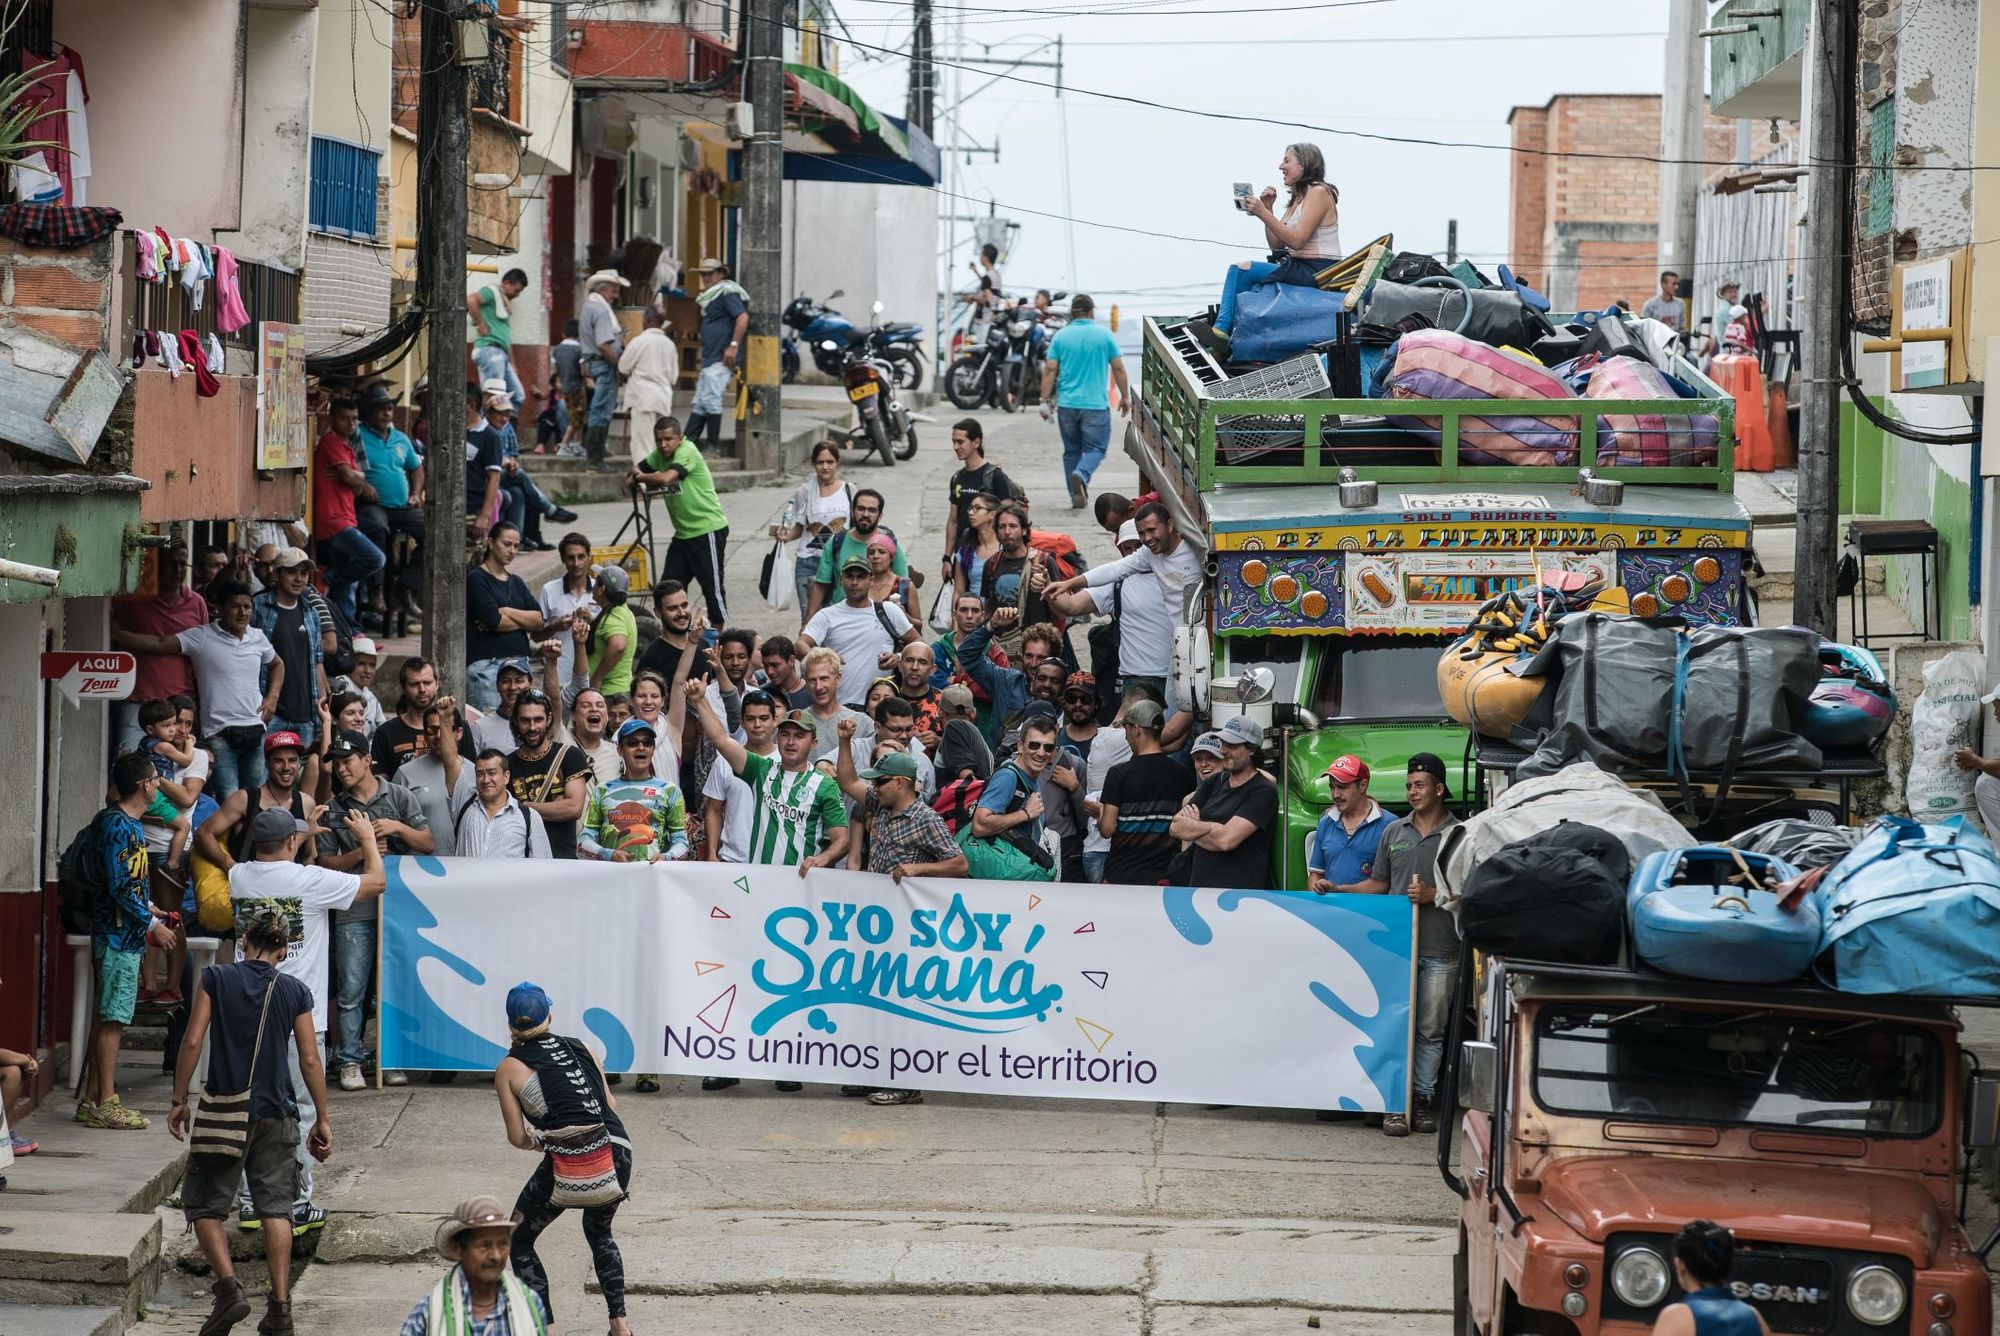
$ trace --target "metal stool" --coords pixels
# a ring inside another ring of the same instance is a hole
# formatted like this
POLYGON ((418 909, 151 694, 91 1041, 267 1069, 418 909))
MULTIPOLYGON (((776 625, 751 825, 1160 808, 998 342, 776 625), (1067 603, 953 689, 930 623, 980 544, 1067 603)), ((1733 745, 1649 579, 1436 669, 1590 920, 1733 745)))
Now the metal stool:
POLYGON ((1885 640, 1911 639, 1924 640, 1942 639, 1942 587, 1938 572, 1939 551, 1937 530, 1925 520, 1852 520, 1848 526, 1847 541, 1854 550, 1861 569, 1854 588, 1849 592, 1850 622, 1856 643, 1867 647, 1871 638, 1867 628, 1866 563, 1869 556, 1914 555, 1920 556, 1922 627, 1918 632, 1886 634, 1874 637, 1885 640))

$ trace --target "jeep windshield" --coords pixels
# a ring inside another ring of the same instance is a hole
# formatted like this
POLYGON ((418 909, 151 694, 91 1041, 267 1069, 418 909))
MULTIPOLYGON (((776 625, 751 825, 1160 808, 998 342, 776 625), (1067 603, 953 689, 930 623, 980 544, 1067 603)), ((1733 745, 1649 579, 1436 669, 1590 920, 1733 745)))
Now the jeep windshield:
POLYGON ((1930 1134, 1940 1121, 1944 1090, 1941 1049, 1934 1036, 1918 1028, 1866 1019, 1793 1015, 1749 1006, 1730 1010, 1624 1003, 1550 1008, 1541 1013, 1535 1032, 1534 1090, 1537 1103, 1552 1113, 1648 1122, 1740 1125, 1915 1137, 1930 1134))

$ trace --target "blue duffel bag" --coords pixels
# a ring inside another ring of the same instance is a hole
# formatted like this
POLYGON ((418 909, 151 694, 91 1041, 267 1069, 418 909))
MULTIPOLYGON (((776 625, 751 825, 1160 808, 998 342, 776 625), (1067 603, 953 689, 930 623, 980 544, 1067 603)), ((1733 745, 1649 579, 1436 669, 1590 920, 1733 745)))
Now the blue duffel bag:
POLYGON ((1267 281, 1238 292, 1230 334, 1230 357, 1235 362, 1271 363, 1301 355, 1313 345, 1338 339, 1340 332, 1340 313, 1347 294, 1267 281))
POLYGON ((1893 816, 1873 822, 1853 851, 1830 868, 1820 886, 1823 928, 1814 974, 1827 986, 1851 993, 2000 999, 2000 859, 1986 839, 1956 820, 1932 826, 1893 816))
POLYGON ((1626 910, 1638 957, 1653 967, 1682 977, 1743 983, 1780 983, 1801 977, 1810 967, 1820 942, 1821 918, 1818 898, 1808 895, 1792 909, 1781 908, 1781 895, 1770 888, 1797 879, 1798 871, 1776 857, 1715 846, 1659 850, 1643 860, 1630 881, 1626 910), (1756 885, 1743 885, 1745 868, 1756 885))
POLYGON ((1269 280, 1278 270, 1278 264, 1256 260, 1245 265, 1231 265, 1227 271, 1215 321, 1213 327, 1217 332, 1227 335, 1232 329, 1239 295, 1259 283, 1269 280))

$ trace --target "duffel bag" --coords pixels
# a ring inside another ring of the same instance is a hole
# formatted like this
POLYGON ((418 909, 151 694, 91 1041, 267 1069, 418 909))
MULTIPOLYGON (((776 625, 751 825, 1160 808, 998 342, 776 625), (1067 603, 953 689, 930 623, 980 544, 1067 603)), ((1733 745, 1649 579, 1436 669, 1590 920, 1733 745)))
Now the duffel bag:
POLYGON ((1466 289, 1454 278, 1442 277, 1415 284, 1378 280, 1369 290, 1364 319, 1371 323, 1394 327, 1407 316, 1418 315, 1432 328, 1453 332, 1495 347, 1510 346, 1526 349, 1555 330, 1543 316, 1527 307, 1515 290, 1502 288, 1466 289))
POLYGON ((1744 851, 1769 855, 1803 871, 1830 866, 1851 853, 1862 832, 1853 827, 1821 824, 1801 818, 1782 818, 1763 823, 1738 833, 1725 842, 1730 846, 1744 851))
POLYGON ((1606 831, 1577 822, 1566 823, 1503 847, 1473 870, 1457 909, 1462 939, 1478 950, 1512 958, 1579 964, 1613 964, 1620 958, 1624 929, 1624 899, 1631 863, 1622 845, 1606 831))
POLYGON ((1850 994, 2000 998, 2000 863, 1991 844, 1957 819, 1942 825, 1928 825, 1897 817, 1882 817, 1868 828, 1854 850, 1826 873, 1820 884, 1823 928, 1813 972, 1823 984, 1850 994))
POLYGON ((1301 355, 1317 344, 1339 338, 1340 318, 1344 300, 1343 294, 1290 284, 1263 281, 1237 293, 1230 330, 1230 357, 1235 362, 1270 363, 1301 355))
MULTIPOLYGON (((1715 463, 1718 424, 1714 414, 1606 413, 1599 418, 1598 464, 1608 466, 1695 466, 1715 463)), ((1649 363, 1629 357, 1613 357, 1594 368, 1583 396, 1595 400, 1643 400, 1668 401, 1680 398, 1665 375, 1649 363)))
MULTIPOLYGON (((1574 401, 1574 394, 1559 376, 1530 360, 1457 333, 1432 329, 1406 333, 1397 342, 1394 365, 1387 381, 1390 398, 1425 400, 1495 400, 1497 407, 1530 408, 1535 401, 1574 401)), ((1475 464, 1554 465, 1574 463, 1577 453, 1577 419, 1521 413, 1460 418, 1460 461, 1475 464)), ((1442 419, 1433 417, 1399 417, 1413 431, 1442 442, 1442 419)))

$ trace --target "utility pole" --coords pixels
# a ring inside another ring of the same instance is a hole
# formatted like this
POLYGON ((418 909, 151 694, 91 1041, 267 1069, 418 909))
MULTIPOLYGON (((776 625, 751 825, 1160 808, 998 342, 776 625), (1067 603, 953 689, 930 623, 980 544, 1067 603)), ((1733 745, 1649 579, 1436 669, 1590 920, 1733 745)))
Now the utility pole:
POLYGON ((465 410, 463 380, 466 355, 465 265, 469 174, 469 72, 461 60, 461 29, 451 0, 421 0, 421 71, 418 137, 419 214, 418 225, 419 295, 427 320, 429 397, 426 406, 434 447, 426 453, 424 519, 428 540, 424 544, 424 651, 436 666, 437 680, 455 687, 465 680, 466 632, 465 454, 455 447, 465 410))
POLYGON ((934 119, 935 76, 931 0, 914 0, 913 22, 908 95, 906 111, 907 119, 929 136, 933 135, 934 119))
POLYGON ((743 32, 745 97, 752 107, 753 132, 744 149, 745 203, 739 247, 743 285, 749 295, 750 319, 743 369, 746 388, 746 416, 738 431, 742 466, 752 472, 774 472, 782 467, 779 336, 782 305, 783 174, 783 0, 750 0, 743 32))
POLYGON ((1855 113, 1852 65, 1856 42, 1855 9, 1850 0, 1815 0, 1805 52, 1809 68, 1807 214, 1801 281, 1802 369, 1793 621, 1830 638, 1836 634, 1837 507, 1839 414, 1847 285, 1851 282, 1846 240, 1848 212, 1851 208, 1848 127, 1855 113))
POLYGON ((1682 275, 1682 293, 1692 311, 1698 303, 1693 287, 1696 256, 1697 204, 1701 183, 1705 117, 1704 80, 1705 47, 1700 35, 1707 7, 1706 0, 1670 0, 1661 110, 1660 223, 1657 253, 1659 269, 1671 269, 1682 275))

